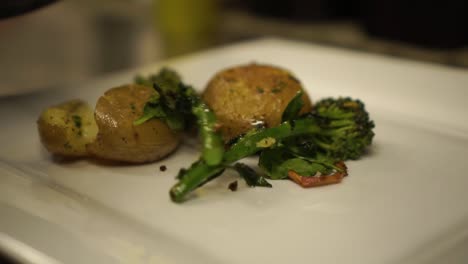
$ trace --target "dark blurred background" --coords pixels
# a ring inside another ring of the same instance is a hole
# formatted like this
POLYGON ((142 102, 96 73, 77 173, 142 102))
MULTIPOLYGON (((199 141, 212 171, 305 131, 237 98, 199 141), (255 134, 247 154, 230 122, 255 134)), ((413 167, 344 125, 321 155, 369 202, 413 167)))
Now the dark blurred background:
POLYGON ((62 1, 40 0, 2 0, 0 6, 0 95, 45 88, 64 83, 83 81, 106 73, 140 66, 164 59, 239 41, 272 36, 409 59, 419 61, 436 63, 461 68, 468 68, 468 0, 409 1, 401 0, 288 0, 252 0, 248 1, 236 0, 100 0, 62 1))

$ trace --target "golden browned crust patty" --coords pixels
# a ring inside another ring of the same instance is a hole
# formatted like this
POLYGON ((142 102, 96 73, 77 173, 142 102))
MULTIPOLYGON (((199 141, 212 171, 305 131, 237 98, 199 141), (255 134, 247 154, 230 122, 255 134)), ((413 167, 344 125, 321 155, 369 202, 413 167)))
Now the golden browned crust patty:
MULTIPOLYGON (((262 123, 267 127, 271 127, 279 125, 281 121, 281 116, 287 105, 290 101, 302 87, 299 81, 288 71, 274 66, 255 64, 240 66, 226 69, 216 74, 209 82, 203 94, 203 98, 208 105, 215 113, 221 126, 221 132, 225 141, 227 141, 251 129, 255 124, 262 123)), ((304 113, 311 110, 311 102, 304 90, 303 100, 305 104, 300 112, 304 113)))

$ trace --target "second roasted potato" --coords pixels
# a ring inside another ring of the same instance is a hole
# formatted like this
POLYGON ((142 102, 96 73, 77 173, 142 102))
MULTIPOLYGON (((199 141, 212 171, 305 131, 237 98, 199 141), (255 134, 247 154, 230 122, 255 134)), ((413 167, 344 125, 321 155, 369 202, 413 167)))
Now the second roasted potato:
POLYGON ((108 90, 105 94, 98 99, 95 111, 95 118, 99 131, 95 141, 87 146, 87 150, 91 155, 100 158, 135 163, 141 163, 155 161, 164 157, 173 151, 178 145, 180 141, 180 135, 169 128, 164 121, 156 119, 151 119, 140 125, 135 125, 132 123, 142 115, 144 106, 148 100, 156 91, 152 88, 140 85, 127 85, 108 90))

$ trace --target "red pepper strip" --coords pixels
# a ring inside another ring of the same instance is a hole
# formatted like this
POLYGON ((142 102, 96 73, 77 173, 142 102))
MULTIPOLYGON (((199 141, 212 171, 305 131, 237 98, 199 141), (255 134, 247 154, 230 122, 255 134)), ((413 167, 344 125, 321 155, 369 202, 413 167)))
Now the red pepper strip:
POLYGON ((288 170, 288 177, 295 182, 301 186, 305 188, 321 186, 325 185, 332 184, 340 183, 344 177, 348 175, 346 166, 344 162, 340 161, 334 165, 338 167, 343 171, 337 171, 333 173, 328 175, 316 176, 303 176, 299 174, 292 170, 288 170))

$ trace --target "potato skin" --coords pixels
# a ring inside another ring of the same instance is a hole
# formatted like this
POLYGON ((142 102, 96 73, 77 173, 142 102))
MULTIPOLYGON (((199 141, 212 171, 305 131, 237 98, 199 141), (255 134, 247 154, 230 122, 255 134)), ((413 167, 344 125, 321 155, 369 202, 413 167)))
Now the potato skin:
POLYGON ((117 87, 109 90, 102 96, 98 100, 95 110, 95 118, 99 131, 96 140, 87 146, 87 151, 93 156, 104 159, 128 162, 133 163, 144 163, 158 160, 166 156, 174 150, 178 145, 180 141, 180 135, 169 128, 163 121, 155 119, 151 119, 140 125, 135 125, 132 123, 142 115, 144 106, 147 101, 155 92, 152 88, 140 85, 133 84, 117 87))
POLYGON ((84 101, 78 100, 71 100, 58 105, 47 108, 41 114, 37 122, 40 139, 45 148, 51 153, 64 156, 77 157, 87 156, 86 145, 95 139, 97 132, 97 126, 94 120, 93 111, 84 101))
MULTIPOLYGON (((216 74, 209 82, 202 95, 204 100, 215 113, 221 126, 220 130, 226 142, 251 129, 255 124, 262 123, 267 127, 271 127, 279 125, 281 121, 281 117, 283 112, 290 101, 302 87, 299 81, 289 72, 283 69, 269 65, 249 64, 226 69, 216 74)), ((310 111, 312 106, 311 101, 304 90, 303 100, 304 105, 300 112, 303 113, 310 111)))

